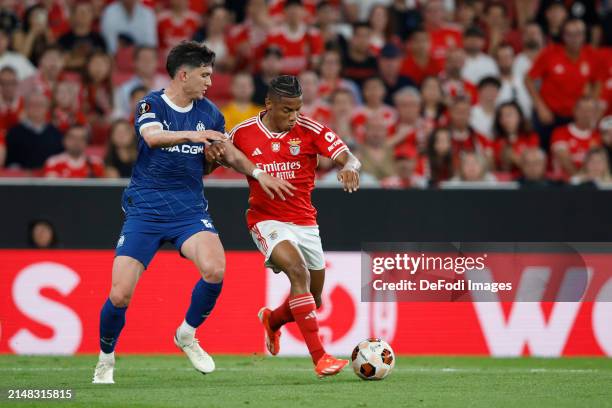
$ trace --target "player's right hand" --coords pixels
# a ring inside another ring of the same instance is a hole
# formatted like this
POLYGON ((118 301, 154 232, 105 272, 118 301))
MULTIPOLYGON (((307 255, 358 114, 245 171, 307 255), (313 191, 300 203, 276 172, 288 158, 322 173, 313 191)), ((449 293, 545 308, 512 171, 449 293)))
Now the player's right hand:
POLYGON ((283 201, 286 200, 285 193, 289 196, 295 196, 291 190, 297 190, 297 188, 287 181, 278 178, 271 175, 267 173, 261 173, 257 179, 265 193, 267 194, 270 199, 275 199, 275 192, 283 201))
POLYGON ((215 142, 222 142, 226 140, 225 136, 221 133, 213 130, 206 130, 204 131, 196 131, 192 132, 192 136, 190 137, 190 141, 194 143, 202 143, 207 146, 215 142))

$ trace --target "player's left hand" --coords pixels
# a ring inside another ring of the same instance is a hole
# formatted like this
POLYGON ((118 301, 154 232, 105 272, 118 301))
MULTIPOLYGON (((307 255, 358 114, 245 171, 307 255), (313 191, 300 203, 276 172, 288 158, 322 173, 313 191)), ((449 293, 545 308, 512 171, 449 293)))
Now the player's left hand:
POLYGON ((225 142, 220 141, 218 142, 214 142, 210 145, 206 147, 205 152, 205 157, 207 162, 212 163, 218 161, 222 159, 226 151, 225 142))
POLYGON ((267 173, 261 173, 257 179, 265 193, 272 199, 275 199, 275 194, 279 196, 283 201, 286 200, 285 194, 289 196, 294 196, 292 190, 296 190, 297 188, 287 181, 274 177, 267 173))
POLYGON ((338 172, 337 177, 339 181, 343 184, 344 191, 351 193, 357 191, 359 187, 359 173, 357 170, 350 168, 343 168, 338 172))

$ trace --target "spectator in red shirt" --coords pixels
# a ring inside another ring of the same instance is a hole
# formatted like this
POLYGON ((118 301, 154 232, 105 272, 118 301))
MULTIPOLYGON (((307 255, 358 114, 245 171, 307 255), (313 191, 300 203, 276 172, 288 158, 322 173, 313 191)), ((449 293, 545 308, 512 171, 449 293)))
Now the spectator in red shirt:
POLYGON ((410 188, 422 189, 427 187, 427 180, 421 175, 417 174, 418 158, 417 152, 415 148, 406 149, 401 152, 396 153, 395 158, 395 174, 382 180, 381 181, 381 187, 391 189, 412 189, 410 188))
POLYGON ((385 93, 385 89, 383 81, 377 77, 372 77, 364 82, 363 89, 364 105, 355 110, 352 121, 353 128, 358 141, 362 141, 364 136, 366 123, 373 117, 379 118, 386 126, 388 133, 391 133, 393 126, 397 119, 397 113, 393 107, 384 103, 385 93))
POLYGON ((408 77, 420 86, 425 77, 430 76, 437 76, 443 70, 443 65, 440 60, 434 59, 431 55, 431 45, 429 33, 421 28, 417 28, 410 36, 407 44, 405 57, 402 64, 401 74, 408 77))
POLYGON ((89 135, 88 129, 84 126, 77 125, 70 128, 65 135, 63 141, 65 152, 48 158, 44 167, 44 177, 74 178, 98 178, 104 176, 104 166, 102 160, 94 156, 88 156, 85 151, 87 146, 89 135))
POLYGON ((522 152, 526 149, 531 148, 539 147, 539 139, 536 133, 529 131, 527 122, 517 102, 511 101, 502 104, 497 108, 493 126, 495 139, 494 143, 495 159, 498 169, 507 172, 512 172, 514 176, 518 176, 522 152))
POLYGON ((458 47, 462 47, 462 34, 459 27, 445 22, 445 14, 444 5, 441 0, 429 0, 424 5, 424 24, 425 28, 430 34, 432 46, 432 54, 435 60, 444 60, 449 49, 458 47))
POLYGON ((266 39, 272 23, 268 12, 268 8, 265 0, 249 0, 246 7, 246 17, 244 22, 231 28, 229 31, 227 41, 228 50, 232 60, 231 64, 236 70, 240 70, 249 68, 255 72, 259 72, 259 65, 257 61, 264 58, 264 54, 267 48, 266 39))
POLYGON ((19 83, 16 71, 9 66, 0 69, 0 131, 5 132, 10 128, 14 126, 19 122, 20 116, 23 110, 23 99, 17 92, 19 83))
POLYGON ((370 49, 373 54, 377 56, 384 45, 390 40, 391 40, 389 30, 389 17, 387 8, 382 4, 376 4, 370 9, 370 13, 368 21, 372 30, 372 34, 370 38, 370 49))
POLYGON ((449 49, 448 51, 444 70, 440 75, 441 84, 444 96, 447 104, 451 103, 452 99, 459 97, 468 99, 471 104, 475 104, 477 101, 477 90, 475 85, 463 79, 461 73, 464 66, 466 56, 464 50, 460 48, 449 49))
POLYGON ((42 93, 50 99, 52 98, 53 90, 57 82, 63 78, 64 60, 64 56, 62 50, 56 46, 51 46, 44 51, 40 58, 39 68, 38 73, 22 81, 20 85, 20 92, 23 96, 33 93, 42 93))
POLYGON ((88 121, 92 127, 92 144, 99 144, 105 142, 109 125, 109 121, 113 111, 113 95, 112 72, 112 60, 110 56, 102 52, 95 52, 88 60, 83 80, 82 99, 83 107, 83 112, 86 116, 88 121))
POLYGON ((302 88, 302 107, 300 111, 301 114, 318 122, 324 123, 328 123, 331 114, 329 106, 318 94, 319 83, 319 79, 316 73, 312 71, 305 71, 300 74, 298 78, 302 88))
POLYGON ((351 120, 355 104, 354 94, 350 90, 342 88, 339 88, 333 92, 329 98, 330 102, 330 117, 328 125, 344 142, 352 148, 354 148, 356 143, 354 137, 353 130, 351 124, 351 120))
POLYGON ((487 47, 489 54, 493 55, 499 45, 503 43, 510 44, 517 53, 521 51, 522 47, 522 39, 519 31, 512 29, 512 23, 508 15, 508 10, 505 4, 500 1, 495 1, 487 5, 485 12, 485 21, 486 21, 488 45, 487 47))
POLYGON ((600 87, 599 70, 596 65, 597 61, 596 55, 590 46, 585 45, 586 34, 584 22, 577 19, 570 19, 563 25, 563 45, 552 44, 541 52, 535 61, 525 80, 526 86, 534 102, 535 111, 534 122, 536 129, 541 136, 543 148, 548 146, 552 129, 570 121, 575 102, 583 95, 597 95, 600 87), (539 91, 535 85, 535 80, 541 80, 541 85, 539 91))
POLYGON ((80 103, 78 98, 79 94, 79 84, 73 81, 60 81, 56 86, 53 95, 50 118, 53 124, 64 134, 70 127, 77 125, 84 126, 88 123, 85 115, 80 107, 80 103))
POLYGON ((393 128, 393 132, 388 144, 395 148, 396 155, 401 153, 407 149, 413 149, 424 152, 426 140, 426 135, 423 130, 423 122, 420 117, 421 107, 421 98, 418 90, 412 87, 406 87, 399 90, 394 97, 394 106, 398 114, 398 119, 393 128))
POLYGON ((323 42, 320 33, 317 28, 309 27, 304 21, 305 13, 303 5, 301 0, 287 0, 285 4, 285 23, 279 27, 275 27, 270 30, 267 40, 267 45, 274 45, 280 48, 284 56, 281 71, 283 74, 296 75, 307 68, 318 68, 320 57, 323 50, 323 42))
POLYGON ((189 9, 189 0, 170 0, 169 4, 169 8, 165 9, 158 13, 157 20, 157 28, 160 51, 162 56, 166 56, 169 50, 180 43, 181 41, 191 39, 197 30, 201 23, 201 19, 199 15, 189 9))
POLYGON ((557 178, 567 180, 581 169, 587 152, 592 148, 601 145, 601 138, 598 131, 595 127, 597 114, 597 107, 596 102, 593 98, 587 97, 582 97, 577 101, 574 111, 574 121, 568 125, 559 127, 553 131, 551 142, 551 151, 553 158, 553 170, 557 178))
POLYGON ((451 135, 453 150, 456 160, 463 151, 476 151, 488 160, 489 168, 493 168, 493 154, 492 143, 485 137, 475 131, 469 125, 471 106, 469 100, 463 97, 458 97, 453 102, 449 109, 449 128, 451 135))

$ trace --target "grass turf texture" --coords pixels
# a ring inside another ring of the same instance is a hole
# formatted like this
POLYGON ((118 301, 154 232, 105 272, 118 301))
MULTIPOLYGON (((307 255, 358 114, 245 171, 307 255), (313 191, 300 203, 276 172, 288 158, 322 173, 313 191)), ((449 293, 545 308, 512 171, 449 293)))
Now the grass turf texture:
POLYGON ((569 358, 565 359, 500 359, 461 357, 400 357, 392 374, 386 380, 365 382, 357 378, 350 367, 335 377, 320 380, 315 377, 309 358, 276 358, 256 356, 215 356, 217 371, 205 376, 195 371, 185 357, 180 355, 118 356, 114 385, 92 385, 91 380, 97 356, 59 357, 35 357, 0 355, 0 407, 12 405, 19 407, 33 406, 126 407, 267 407, 441 407, 445 406, 478 407, 612 407, 612 359, 569 358), (7 388, 31 389, 70 388, 76 394, 73 400, 60 402, 48 401, 39 402, 23 401, 12 403, 7 400, 7 388))

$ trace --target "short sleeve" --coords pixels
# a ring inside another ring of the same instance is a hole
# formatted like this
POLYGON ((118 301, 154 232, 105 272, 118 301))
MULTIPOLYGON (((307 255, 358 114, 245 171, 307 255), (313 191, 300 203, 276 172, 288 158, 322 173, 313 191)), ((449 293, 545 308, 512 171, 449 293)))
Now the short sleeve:
POLYGON ((339 136, 334 133, 331 129, 327 127, 323 127, 318 134, 314 135, 314 143, 319 154, 334 160, 344 151, 348 151, 348 147, 346 145, 339 136))
POLYGON ((224 134, 226 133, 225 128, 225 119, 222 113, 218 110, 215 112, 217 113, 213 130, 217 131, 224 134))
POLYGON ((139 134, 142 135, 142 130, 148 127, 156 126, 163 129, 162 121, 163 123, 162 111, 159 103, 150 97, 146 97, 146 98, 138 102, 135 111, 135 124, 139 134))

